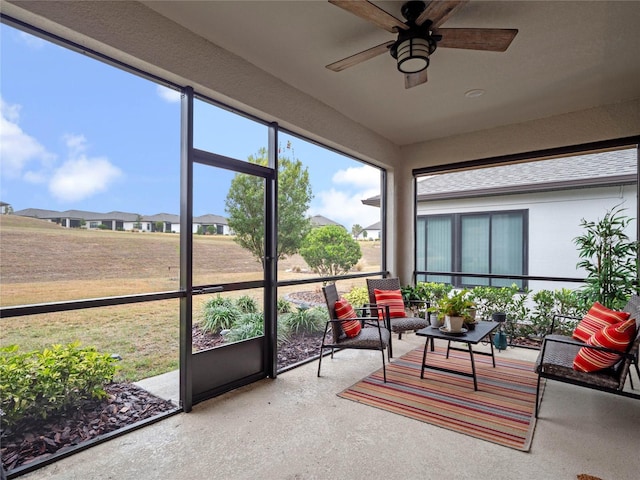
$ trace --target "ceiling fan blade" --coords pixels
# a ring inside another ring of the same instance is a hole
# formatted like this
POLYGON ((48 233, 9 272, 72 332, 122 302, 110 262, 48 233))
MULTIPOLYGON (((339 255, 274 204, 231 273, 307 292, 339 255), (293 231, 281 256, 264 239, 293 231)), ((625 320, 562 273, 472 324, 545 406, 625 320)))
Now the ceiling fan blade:
POLYGON ((468 0, 444 0, 440 1, 433 1, 428 4, 423 12, 418 17, 416 20, 416 25, 422 25, 427 19, 432 21, 432 28, 436 28, 443 23, 459 8, 468 2, 468 0))
POLYGON ((330 3, 339 7, 392 33, 396 33, 400 29, 406 30, 409 27, 393 16, 377 6, 366 0, 329 0, 330 3))
POLYGON ((405 89, 409 89, 416 86, 427 82, 427 71, 426 69, 420 72, 412 74, 405 74, 405 89))
POLYGON ((442 28, 434 31, 434 34, 442 35, 442 39, 437 43, 438 47, 491 51, 502 52, 506 51, 518 32, 517 29, 466 28, 442 28))
POLYGON ((326 68, 336 72, 338 72, 387 52, 394 41, 389 41, 358 53, 325 66, 326 68))

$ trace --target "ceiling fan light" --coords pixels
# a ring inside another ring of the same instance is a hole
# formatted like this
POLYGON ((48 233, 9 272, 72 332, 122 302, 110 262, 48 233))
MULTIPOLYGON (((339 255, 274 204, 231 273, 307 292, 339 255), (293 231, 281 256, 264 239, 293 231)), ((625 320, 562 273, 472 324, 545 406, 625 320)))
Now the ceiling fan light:
POLYGON ((412 37, 404 40, 398 43, 396 51, 397 59, 397 67, 400 72, 407 74, 417 73, 427 68, 429 64, 429 56, 432 51, 432 47, 427 39, 419 37, 412 37))

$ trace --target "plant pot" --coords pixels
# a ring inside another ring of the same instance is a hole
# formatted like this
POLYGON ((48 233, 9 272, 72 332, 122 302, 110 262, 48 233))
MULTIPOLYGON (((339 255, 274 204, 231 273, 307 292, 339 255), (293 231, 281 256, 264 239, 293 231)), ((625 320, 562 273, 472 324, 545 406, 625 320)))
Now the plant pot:
POLYGON ((464 323, 464 317, 460 316, 445 316, 445 327, 451 332, 460 332, 464 323))
POLYGON ((499 323, 502 323, 506 321, 506 313, 504 312, 494 312, 492 315, 492 320, 499 323))
POLYGON ((429 315, 429 319, 431 327, 435 328, 439 328, 443 325, 443 321, 442 320, 438 318, 438 314, 436 313, 430 313, 429 315))
POLYGON ((470 331, 475 330, 475 327, 477 322, 473 321, 474 322, 466 322, 464 325, 465 328, 470 331))

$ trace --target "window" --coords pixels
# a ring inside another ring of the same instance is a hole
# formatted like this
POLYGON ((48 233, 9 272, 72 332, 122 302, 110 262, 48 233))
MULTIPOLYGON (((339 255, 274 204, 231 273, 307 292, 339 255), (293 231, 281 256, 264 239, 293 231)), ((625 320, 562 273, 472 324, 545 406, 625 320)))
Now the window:
MULTIPOLYGON (((417 220, 417 269, 421 271, 442 272, 461 272, 477 274, 512 275, 524 275, 528 272, 527 261, 527 236, 528 214, 527 210, 515 211, 467 213, 419 216, 417 220)), ((433 275, 420 275, 417 280, 424 281, 450 283, 457 287, 490 286, 503 287, 515 283, 522 289, 526 284, 521 280, 463 276, 433 275)))

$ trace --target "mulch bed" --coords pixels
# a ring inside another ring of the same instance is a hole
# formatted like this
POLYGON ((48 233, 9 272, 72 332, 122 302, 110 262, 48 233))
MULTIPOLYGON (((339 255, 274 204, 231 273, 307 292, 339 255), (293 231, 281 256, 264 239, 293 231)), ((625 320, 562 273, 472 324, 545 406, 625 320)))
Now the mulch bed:
POLYGON ((43 459, 54 453, 67 450, 81 443, 102 435, 176 408, 171 402, 163 400, 130 383, 114 383, 105 386, 108 396, 102 400, 86 401, 74 409, 46 420, 26 422, 16 427, 14 431, 3 431, 1 452, 3 466, 7 471, 25 464, 43 459))

